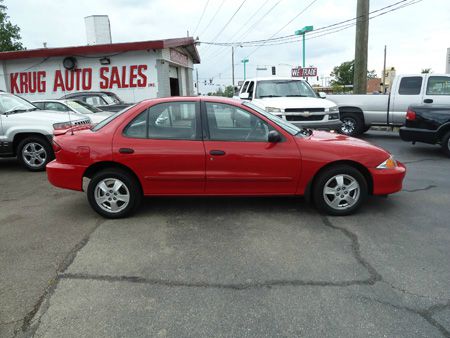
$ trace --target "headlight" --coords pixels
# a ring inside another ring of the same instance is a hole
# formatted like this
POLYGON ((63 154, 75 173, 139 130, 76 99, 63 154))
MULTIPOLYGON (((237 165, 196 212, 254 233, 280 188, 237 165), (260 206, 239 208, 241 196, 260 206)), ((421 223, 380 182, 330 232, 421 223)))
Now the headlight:
POLYGON ((281 109, 280 108, 272 107, 265 107, 265 109, 266 111, 271 113, 276 112, 281 112, 281 109))
POLYGON ((57 123, 53 124, 54 131, 55 130, 57 130, 68 129, 72 127, 72 123, 70 122, 60 122, 62 123, 57 123))
POLYGON ((379 165, 378 164, 377 169, 393 169, 397 167, 398 166, 396 161, 392 155, 389 158, 379 165))
POLYGON ((339 110, 338 106, 333 106, 329 108, 329 112, 332 113, 340 112, 339 111, 339 110))

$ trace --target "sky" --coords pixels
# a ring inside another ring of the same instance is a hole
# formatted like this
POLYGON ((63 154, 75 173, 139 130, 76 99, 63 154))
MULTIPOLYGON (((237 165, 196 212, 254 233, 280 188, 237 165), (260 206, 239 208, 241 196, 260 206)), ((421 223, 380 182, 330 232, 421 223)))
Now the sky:
MULTIPOLYGON (((165 0, 79 0, 75 1, 57 0, 4 0, 10 20, 20 27, 23 45, 28 49, 41 48, 45 41, 48 47, 74 46, 86 44, 84 16, 106 14, 110 19, 113 42, 125 42, 183 37, 188 34, 204 42, 236 42, 235 55, 235 81, 243 80, 243 64, 241 60, 248 57, 247 77, 266 75, 264 71, 255 70, 267 66, 276 66, 279 73, 301 64, 302 50, 300 41, 277 45, 267 45, 260 47, 239 47, 239 42, 257 40, 289 35, 307 25, 312 25, 315 29, 356 17, 356 0, 165 0)), ((418 73, 425 68, 431 68, 434 73, 445 72, 446 51, 450 46, 450 0, 423 0, 415 4, 370 20, 369 33, 368 68, 382 76, 384 46, 387 45, 387 67, 396 67, 397 74, 418 73)), ((328 80, 333 67, 354 58, 355 27, 314 38, 306 41, 306 64, 318 68, 319 84, 328 80)), ((231 84, 231 47, 219 47, 200 43, 198 48, 202 63, 197 66, 201 91, 214 91, 220 86, 231 84), (204 86, 204 81, 212 78, 212 85, 204 86)), ((370 12, 394 3, 400 0, 370 0, 370 12)))

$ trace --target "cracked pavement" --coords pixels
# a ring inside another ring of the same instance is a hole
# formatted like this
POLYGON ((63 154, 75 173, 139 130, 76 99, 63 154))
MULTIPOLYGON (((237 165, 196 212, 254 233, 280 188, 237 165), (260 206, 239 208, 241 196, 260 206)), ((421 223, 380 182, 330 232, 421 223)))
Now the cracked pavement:
POLYGON ((301 337, 384 337, 450 337, 450 209, 450 161, 434 146, 404 143, 393 133, 372 131, 364 138, 387 149, 408 166, 408 172, 403 192, 386 198, 372 197, 358 215, 347 217, 331 217, 320 215, 304 201, 294 198, 149 198, 136 216, 123 220, 104 220, 91 211, 83 194, 53 188, 45 181, 45 174, 24 172, 12 161, 0 161, 0 188, 8 193, 0 205, 0 337, 31 336, 42 337, 68 336, 95 337, 147 336, 164 337, 301 337))

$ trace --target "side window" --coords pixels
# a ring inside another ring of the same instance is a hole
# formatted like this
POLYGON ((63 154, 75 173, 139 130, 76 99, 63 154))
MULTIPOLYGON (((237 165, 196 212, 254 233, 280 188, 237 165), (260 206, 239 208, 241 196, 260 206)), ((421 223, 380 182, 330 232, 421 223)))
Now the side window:
POLYGON ((241 93, 243 93, 247 92, 247 88, 249 83, 248 81, 245 81, 242 87, 241 93))
POLYGON ((401 80, 399 88, 399 94, 402 95, 419 95, 421 91, 422 81, 422 77, 405 77, 401 79, 401 80))
POLYGON ((206 102, 206 107, 207 117, 210 135, 210 140, 221 141, 232 141, 263 142, 267 142, 269 131, 274 130, 270 125, 258 117, 242 109, 231 105, 219 103, 206 102))
POLYGON ((59 103, 53 102, 47 102, 45 105, 45 109, 49 110, 60 111, 69 111, 69 109, 65 106, 59 103))
POLYGON ((40 109, 44 109, 45 103, 43 102, 34 102, 33 105, 34 105, 38 108, 40 109))
POLYGON ((148 121, 148 137, 154 139, 194 140, 200 139, 199 135, 197 135, 197 116, 198 106, 196 102, 171 102, 156 105, 151 107, 149 110, 148 121))
POLYGON ((106 102, 98 96, 86 96, 88 97, 83 97, 83 101, 91 105, 96 106, 106 105, 106 102))
POLYGON ((254 82, 252 80, 249 84, 248 88, 247 89, 247 90, 249 94, 249 98, 252 99, 253 97, 254 86, 254 82))
POLYGON ((426 95, 450 95, 450 77, 444 76, 432 76, 428 79, 426 95))
POLYGON ((127 126, 124 130, 123 133, 125 136, 133 138, 146 138, 147 136, 147 120, 148 110, 145 110, 145 111, 132 120, 127 126))

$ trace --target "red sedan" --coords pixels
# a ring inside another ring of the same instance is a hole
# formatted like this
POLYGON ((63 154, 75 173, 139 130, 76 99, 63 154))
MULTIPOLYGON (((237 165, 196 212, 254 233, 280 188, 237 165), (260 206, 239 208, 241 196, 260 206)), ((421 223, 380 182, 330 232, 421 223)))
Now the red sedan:
POLYGON ((301 129, 247 102, 218 98, 180 97, 144 101, 114 115, 90 129, 54 133, 53 143, 56 159, 47 165, 48 180, 55 186, 79 191, 83 190, 83 178, 90 179, 87 191, 88 200, 94 210, 105 217, 117 218, 127 216, 138 207, 144 195, 231 196, 304 195, 311 199, 320 211, 333 215, 348 215, 358 209, 368 195, 387 195, 401 190, 406 169, 386 151, 361 140, 337 134, 301 129))

